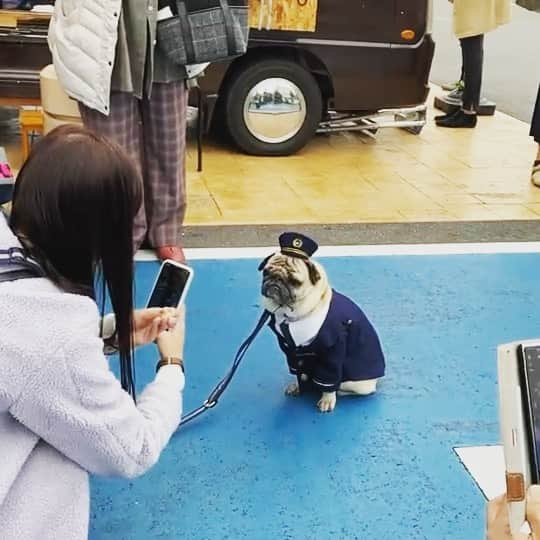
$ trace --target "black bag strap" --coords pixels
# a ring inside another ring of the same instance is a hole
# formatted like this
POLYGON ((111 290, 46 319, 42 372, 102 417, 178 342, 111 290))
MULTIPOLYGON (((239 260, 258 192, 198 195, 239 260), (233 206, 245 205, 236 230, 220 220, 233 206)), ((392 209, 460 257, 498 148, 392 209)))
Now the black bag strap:
POLYGON ((17 247, 0 250, 0 270, 5 269, 5 272, 0 273, 0 283, 22 279, 42 277, 45 275, 43 271, 39 265, 27 257, 22 249, 17 247))
MULTIPOLYGON (((193 45, 194 38, 191 26, 189 23, 189 15, 190 11, 185 0, 168 0, 168 4, 173 14, 178 16, 178 20, 181 27, 182 37, 186 52, 186 56, 189 62, 196 57, 193 45)), ((228 55, 235 56, 238 52, 235 45, 235 22, 228 0, 218 0, 221 8, 224 20, 228 55)), ((166 3, 166 0, 157 0, 160 2, 166 3)))
MULTIPOLYGON (((185 0, 177 0, 176 5, 176 9, 178 16, 178 20, 181 27, 182 35, 181 37, 185 46, 186 54, 186 58, 188 59, 188 63, 191 63, 191 59, 195 59, 195 53, 193 45, 193 37, 191 27, 188 18, 188 11, 185 0)), ((175 0, 170 0, 173 5, 175 0)))
POLYGON ((227 43, 228 55, 233 56, 237 53, 235 45, 235 27, 234 20, 229 4, 226 0, 219 0, 220 4, 223 14, 225 25, 227 43))

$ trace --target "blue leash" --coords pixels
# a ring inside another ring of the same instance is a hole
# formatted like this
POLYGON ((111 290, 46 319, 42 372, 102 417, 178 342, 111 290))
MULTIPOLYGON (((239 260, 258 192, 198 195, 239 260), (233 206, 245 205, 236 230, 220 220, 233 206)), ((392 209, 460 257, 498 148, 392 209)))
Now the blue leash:
POLYGON ((249 336, 241 345, 237 352, 232 365, 230 369, 227 373, 212 391, 202 405, 183 416, 180 423, 181 426, 197 417, 216 406, 219 399, 231 381, 247 351, 255 339, 270 317, 270 312, 265 310, 261 316, 255 328, 249 336))

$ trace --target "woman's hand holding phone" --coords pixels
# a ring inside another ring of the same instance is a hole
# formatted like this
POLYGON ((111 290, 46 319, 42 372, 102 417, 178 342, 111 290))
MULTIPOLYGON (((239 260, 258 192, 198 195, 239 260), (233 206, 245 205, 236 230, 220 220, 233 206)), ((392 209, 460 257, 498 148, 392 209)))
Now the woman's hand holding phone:
POLYGON ((183 359, 183 355, 185 338, 185 305, 182 304, 178 309, 173 310, 177 315, 175 326, 159 334, 156 341, 161 357, 178 357, 183 359))
POLYGON ((147 303, 147 309, 158 308, 175 314, 174 324, 170 324, 166 327, 159 326, 159 331, 155 338, 161 357, 183 358, 185 327, 185 308, 184 301, 193 277, 193 270, 185 265, 166 259, 162 264, 147 303), (160 306, 175 306, 166 308, 160 306))
POLYGON ((529 488, 527 495, 526 508, 526 518, 531 530, 531 534, 527 534, 519 533, 512 535, 510 531, 506 494, 494 499, 488 503, 487 516, 487 540, 540 540, 540 486, 534 485, 529 488))
POLYGON ((154 342, 160 334, 177 326, 179 315, 179 310, 172 308, 146 308, 148 309, 136 310, 133 317, 134 327, 133 339, 136 347, 145 345, 154 342))

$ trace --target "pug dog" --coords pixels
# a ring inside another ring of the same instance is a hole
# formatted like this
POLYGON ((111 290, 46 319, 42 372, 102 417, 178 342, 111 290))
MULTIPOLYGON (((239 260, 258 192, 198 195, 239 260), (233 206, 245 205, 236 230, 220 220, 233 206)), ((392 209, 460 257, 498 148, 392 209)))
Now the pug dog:
POLYGON ((337 395, 368 395, 375 392, 378 380, 385 374, 385 360, 377 333, 363 311, 349 298, 332 289, 325 271, 321 264, 310 258, 319 246, 312 239, 297 233, 284 233, 279 237, 280 251, 269 256, 259 266, 262 276, 261 292, 263 305, 271 315, 269 325, 277 337, 280 348, 285 353, 290 373, 296 376, 296 381, 286 387, 285 394, 294 396, 313 388, 322 394, 317 404, 320 412, 331 412, 335 409, 337 395))

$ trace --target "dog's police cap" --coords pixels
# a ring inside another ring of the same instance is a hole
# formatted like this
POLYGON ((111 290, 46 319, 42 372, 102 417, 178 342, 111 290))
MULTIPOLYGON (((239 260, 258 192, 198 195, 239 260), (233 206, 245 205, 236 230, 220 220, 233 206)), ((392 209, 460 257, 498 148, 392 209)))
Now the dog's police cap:
POLYGON ((312 256, 318 248, 318 244, 310 238, 302 234, 291 232, 285 232, 278 238, 282 254, 306 259, 312 256))

